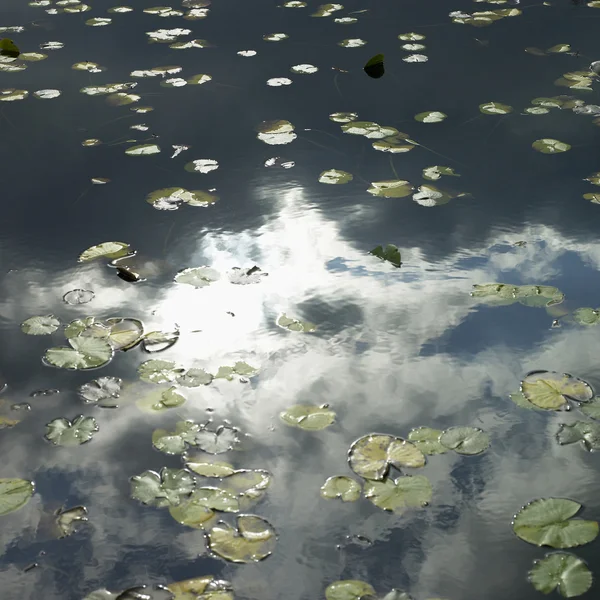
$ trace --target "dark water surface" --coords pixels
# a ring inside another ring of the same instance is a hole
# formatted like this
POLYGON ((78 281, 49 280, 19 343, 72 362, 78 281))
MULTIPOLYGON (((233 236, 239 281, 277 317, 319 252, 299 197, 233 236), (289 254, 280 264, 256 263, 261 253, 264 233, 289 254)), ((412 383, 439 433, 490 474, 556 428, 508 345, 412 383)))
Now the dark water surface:
MULTIPOLYGON (((516 7, 461 0, 345 0, 343 9, 325 18, 310 17, 321 3, 309 0, 307 8, 282 8, 277 0, 214 0, 202 21, 145 14, 153 2, 131 1, 132 13, 107 13, 116 2, 92 0, 89 12, 47 14, 70 5, 27 6, 20 0, 2 0, 0 26, 23 26, 25 31, 5 33, 25 52, 44 52, 48 57, 19 72, 0 72, 0 87, 30 91, 26 100, 0 103, 0 268, 0 378, 2 415, 23 421, 0 432, 0 477, 34 480, 37 492, 23 508, 0 518, 0 598, 80 600, 98 587, 118 591, 137 584, 163 584, 208 574, 232 582, 236 599, 323 599, 326 586, 338 579, 365 579, 382 595, 396 587, 418 600, 523 600, 542 596, 526 579, 533 562, 547 552, 515 537, 510 523, 514 514, 533 498, 570 497, 584 505, 584 519, 600 519, 598 456, 576 445, 559 446, 554 437, 560 423, 588 419, 577 412, 528 411, 509 400, 529 370, 569 372, 600 388, 600 329, 574 323, 573 310, 600 305, 600 207, 581 196, 598 188, 583 179, 600 169, 596 117, 556 108, 541 116, 523 113, 534 98, 570 95, 589 104, 600 103, 598 82, 583 91, 554 85, 564 73, 585 71, 596 58, 600 10, 562 0, 518 5, 523 13, 480 28, 451 22, 449 11, 482 11, 516 7), (262 468, 272 473, 271 487, 251 511, 272 523, 279 535, 273 554, 259 563, 233 564, 206 553, 203 532, 174 522, 167 509, 145 506, 130 497, 130 476, 183 463, 153 448, 151 432, 185 419, 204 421, 238 427, 244 440, 237 450, 217 456, 239 468, 262 468), (434 493, 429 506, 399 514, 385 512, 364 498, 352 503, 322 499, 318 490, 329 475, 352 475, 346 460, 350 443, 371 431, 406 437, 412 428, 424 425, 439 429, 460 425, 480 427, 490 435, 491 445, 482 455, 433 455, 419 472, 430 479, 434 493), (53 314, 64 324, 84 316, 141 318, 148 330, 182 328, 178 343, 163 353, 119 352, 103 370, 78 372, 47 366, 40 361, 48 347, 65 345, 62 325, 53 335, 35 337, 21 333, 20 323, 31 316, 53 314), (175 409, 147 415, 134 402, 156 388, 139 380, 136 368, 152 357, 213 371, 241 360, 259 368, 259 375, 184 390, 188 402, 175 409), (456 196, 444 205, 422 206, 408 197, 387 199, 366 193, 371 182, 398 178, 420 187, 424 167, 451 166, 460 176, 429 182, 456 196), (365 137, 345 134, 328 116, 336 111, 355 111, 360 119, 394 127, 426 147, 395 155, 376 151, 365 137), (555 285, 566 297, 553 307, 492 306, 470 296, 473 284, 555 285), (119 279, 105 260, 77 263, 83 249, 110 240, 130 243, 145 281, 133 284, 119 279), (61 448, 43 439, 48 421, 82 414, 95 417, 100 430, 88 444, 61 448), (328 404, 337 414, 336 424, 318 433, 287 427, 278 414, 294 404, 328 404), (219 194, 213 206, 159 211, 144 200, 152 191, 175 186, 219 194), (118 410, 85 405, 76 393, 79 385, 103 375, 121 377, 127 387, 118 410), (70 537, 57 540, 50 526, 55 508, 86 505, 90 521, 70 537), (183 67, 175 77, 210 74, 213 80, 200 86, 161 87, 162 77, 134 78, 130 72, 166 65, 183 67), (82 87, 136 81, 137 104, 111 106, 105 96, 80 93, 82 87), (288 145, 268 145, 256 138, 256 125, 279 118, 292 122, 298 137, 288 145), (178 40, 207 39, 209 48, 171 49, 168 43, 149 43, 146 32, 177 28, 192 30, 178 40), (201 289, 173 282, 178 270, 205 265, 220 271, 221 280, 201 289), (423 33, 427 62, 407 64, 399 33, 423 33), (253 285, 231 285, 226 272, 256 265, 269 274, 253 285), (400 270, 368 254, 372 247, 397 244, 404 262, 400 270), (275 324, 280 313, 317 324, 315 333, 288 332, 275 324), (533 141, 551 137, 572 145, 570 151, 552 156, 534 151, 533 141), (386 55, 386 75, 370 80, 361 67, 380 51, 386 55), (345 186, 318 183, 320 172, 337 168, 355 175, 345 186), (160 154, 133 157, 124 154, 132 139, 160 145, 160 154), (94 291, 94 300, 76 307, 62 302, 63 294, 78 287, 94 291), (220 167, 206 174, 187 172, 183 165, 195 159, 215 159, 220 167), (479 104, 494 101, 514 108, 507 116, 481 115, 479 104), (572 51, 535 57, 524 48, 544 48, 569 43, 572 51), (439 110, 448 116, 440 123, 417 123, 415 114, 439 110), (107 69, 97 74, 71 69, 79 61, 94 61, 107 69), (311 75, 290 73, 290 67, 307 62, 320 68, 311 75), (293 168, 264 167, 272 156, 296 163, 293 168), (337 43, 351 37, 368 41, 364 47, 344 48, 337 43), (39 100, 34 91, 60 89, 60 97, 39 100), (267 79, 289 76, 291 86, 269 87, 267 79), (109 26, 90 27, 86 19, 112 17, 109 26), (363 8, 352 25, 333 22, 363 8), (279 43, 262 40, 273 32, 290 36, 279 43), (48 41, 63 42, 61 50, 39 50, 48 41), (60 394, 31 397, 32 391, 52 388, 60 394), (366 536, 373 544, 346 543, 354 535, 366 536), (9 407, 26 401, 32 410, 18 413, 9 407), (101 139, 101 146, 82 147, 87 138, 101 139), (143 115, 130 110, 138 105, 155 109, 143 115), (173 159, 173 144, 190 146, 173 159), (92 185, 95 176, 110 179, 106 185, 92 185), (241 57, 237 51, 253 49, 257 56, 241 57)), ((597 541, 572 551, 599 572, 597 541)))

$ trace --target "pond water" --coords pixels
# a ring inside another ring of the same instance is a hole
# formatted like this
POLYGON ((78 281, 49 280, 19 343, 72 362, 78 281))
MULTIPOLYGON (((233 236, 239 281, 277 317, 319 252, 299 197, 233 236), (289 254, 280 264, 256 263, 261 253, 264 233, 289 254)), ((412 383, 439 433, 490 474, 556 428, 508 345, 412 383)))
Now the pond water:
MULTIPOLYGON (((4 0, 0 9, 0 35, 13 40, 21 54, 0 56, 0 177, 3 206, 0 229, 0 516, 1 599, 109 600, 128 588, 146 584, 146 598, 172 597, 153 586, 206 577, 176 600, 292 600, 382 598, 395 588, 418 600, 523 600, 543 596, 528 579, 535 562, 558 550, 600 572, 596 530, 588 536, 541 503, 536 532, 555 523, 555 549, 518 539, 511 521, 523 506, 536 499, 567 498, 583 505, 576 519, 600 518, 599 479, 599 410, 592 391, 600 388, 600 296, 599 83, 589 64, 596 60, 600 2, 468 0, 344 0, 343 5, 275 0, 189 0, 161 8, 146 0, 124 8, 111 1, 4 0), (354 478, 355 502, 321 497, 324 481, 336 475, 354 478), (429 444, 400 444, 414 428, 436 429, 429 444), (384 54, 384 76, 371 78, 362 67, 376 54, 384 54), (140 322, 161 344, 140 343, 140 322), (374 432, 394 437, 362 440, 347 459, 352 442, 374 432), (296 404, 310 406, 286 418, 279 416, 296 404), (101 387, 79 389, 102 376, 101 387), (237 521, 237 512, 261 517, 237 521), (371 254, 378 245, 389 261, 371 254)), ((596 597, 579 562, 577 576, 558 570, 564 596, 596 597)))

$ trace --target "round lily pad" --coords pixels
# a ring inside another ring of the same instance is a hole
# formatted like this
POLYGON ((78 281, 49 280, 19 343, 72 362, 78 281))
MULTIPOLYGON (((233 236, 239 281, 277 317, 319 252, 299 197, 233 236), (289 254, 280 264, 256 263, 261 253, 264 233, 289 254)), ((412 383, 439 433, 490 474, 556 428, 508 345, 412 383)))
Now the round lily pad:
POLYGON ((33 482, 29 480, 6 478, 0 479, 0 516, 16 511, 23 507, 33 495, 35 487, 33 482))
POLYGON ((63 300, 66 304, 73 305, 77 305, 87 303, 91 301, 96 296, 92 290, 74 289, 64 294, 63 300))
POLYGON ((60 325, 60 321, 53 315, 47 315, 45 316, 36 316, 26 319, 21 325, 21 330, 28 335, 47 335, 56 331, 60 325))
POLYGON ((156 384, 175 381, 185 370, 171 361, 151 359, 140 364, 138 368, 138 374, 143 381, 156 384))
POLYGON ((189 420, 177 422, 175 432, 169 432, 163 429, 158 429, 153 432, 152 437, 152 443, 155 448, 167 454, 180 454, 184 452, 188 445, 197 445, 199 432, 201 431, 201 426, 189 420))
POLYGON ((366 190, 374 196, 389 198, 400 198, 408 196, 412 193, 413 189, 412 185, 408 181, 402 180, 384 180, 384 181, 371 182, 371 186, 366 190))
POLYGON ((280 414, 281 420, 286 424, 310 431, 316 431, 324 429, 334 423, 336 415, 334 411, 330 410, 326 407, 313 406, 309 405, 295 405, 280 414))
POLYGON ((145 334, 142 340, 142 347, 145 352, 152 353, 161 352, 170 348, 178 341, 180 335, 179 330, 169 332, 159 331, 153 331, 145 334))
POLYGON ((585 308, 580 308, 573 311, 573 317, 575 321, 579 324, 589 326, 593 325, 597 325, 600 321, 600 310, 587 307, 583 307, 585 308))
POLYGON ((559 444, 564 445, 575 443, 581 441, 584 448, 589 451, 600 449, 600 423, 583 421, 578 421, 569 425, 565 424, 561 424, 556 437, 559 444))
POLYGON ((186 397, 180 393, 177 387, 173 386, 165 390, 157 390, 137 400, 136 403, 139 408, 145 412, 154 413, 176 408, 182 405, 186 402, 186 397))
POLYGON ((237 529, 226 523, 222 522, 214 526, 208 534, 210 550, 226 560, 236 563, 249 563, 259 561, 269 556, 275 547, 276 539, 276 534, 272 526, 265 520, 260 517, 252 515, 242 515, 237 518, 237 529))
POLYGON ((548 371, 534 371, 526 376, 521 384, 521 391, 527 400, 539 408, 550 410, 558 410, 566 405, 568 399, 580 402, 587 402, 593 398, 593 392, 590 386, 584 381, 567 374, 548 371))
POLYGON ((479 109, 483 114, 496 115, 503 115, 511 113, 513 109, 512 107, 508 105, 495 102, 482 103, 484 104, 479 105, 479 109))
POLYGON ((196 460, 188 457, 185 464, 187 468, 199 475, 211 478, 223 478, 231 476, 235 473, 235 468, 230 464, 226 462, 215 461, 213 462, 205 460, 196 460))
POLYGON ((402 513, 407 507, 421 507, 425 506, 430 502, 432 495, 432 487, 430 482, 427 477, 420 475, 414 476, 405 476, 399 477, 395 480, 388 478, 382 481, 367 481, 364 488, 364 496, 377 506, 385 510, 397 513, 402 513))
POLYGON ((468 455, 474 455, 479 454, 486 450, 490 444, 489 436, 482 429, 471 427, 453 427, 444 431, 439 439, 440 443, 447 448, 454 450, 458 453, 468 455))
POLYGON ((572 500, 559 498, 536 499, 523 507, 515 517, 513 523, 513 529, 518 537, 537 546, 549 546, 555 548, 570 548, 586 544, 595 539, 598 534, 599 528, 597 522, 580 519, 571 519, 582 509, 580 504, 572 500))
POLYGON ((437 111, 426 111, 415 115, 414 120, 425 123, 436 123, 441 122, 447 118, 447 116, 445 113, 437 111))
POLYGON ((548 138, 542 138, 544 139, 539 139, 533 142, 532 147, 539 152, 547 154, 553 154, 562 153, 567 151, 571 149, 571 145, 567 143, 554 139, 548 138))
POLYGON ((131 248, 128 244, 121 242, 103 242, 103 243, 93 246, 85 250, 79 257, 79 262, 87 262, 99 258, 103 258, 114 259, 119 258, 131 253, 131 248))
POLYGON ((439 441, 442 431, 423 426, 414 429, 409 432, 408 440, 414 444, 423 454, 428 455, 443 454, 449 450, 439 441))
POLYGON ((140 342, 144 333, 144 328, 143 324, 140 320, 131 318, 109 318, 104 322, 111 329, 107 338, 115 350, 127 350, 132 348, 140 342))
POLYGON ((175 277, 175 281, 178 283, 187 284, 197 288, 207 287, 212 282, 216 281, 220 278, 220 274, 216 270, 206 266, 203 267, 189 268, 184 269, 178 272, 175 277))
POLYGON ((296 332, 313 332, 316 330, 316 326, 313 323, 301 321, 297 319, 288 317, 286 313, 282 313, 278 318, 276 322, 278 326, 288 330, 296 332))
POLYGON ((376 593, 374 589, 369 583, 359 580, 342 580, 338 581, 335 581, 326 588, 325 593, 326 600, 359 600, 364 597, 376 597, 376 593))
POLYGON ((101 407, 112 408, 118 406, 117 401, 121 393, 122 379, 114 377, 101 377, 79 387, 78 392, 80 397, 88 404, 96 404, 101 407))
POLYGON ((272 477, 268 471, 261 469, 238 469, 223 481, 221 488, 237 495, 241 498, 253 499, 257 499, 261 497, 270 484, 272 477))
POLYGON ((596 395, 590 402, 583 404, 579 404, 579 410, 589 417, 595 420, 600 420, 600 398, 596 395))
POLYGON ((570 598, 581 595, 588 591, 592 585, 592 574, 584 561, 571 554, 560 552, 547 554, 542 560, 536 560, 533 567, 529 573, 529 580, 537 591, 548 594, 556 589, 564 598, 570 598))
POLYGON ((71 421, 65 418, 57 418, 47 424, 47 431, 45 438, 56 445, 69 446, 74 446, 82 444, 91 440, 93 436, 99 429, 96 420, 92 417, 85 417, 81 415, 71 421))
POLYGON ((159 507, 178 506, 193 492, 196 482, 191 473, 184 469, 162 468, 159 474, 153 471, 147 471, 131 478, 131 493, 133 498, 145 504, 159 507))
POLYGON ((213 379, 213 375, 200 368, 191 368, 177 378, 177 383, 185 387, 198 387, 202 385, 207 385, 211 383, 213 379))
POLYGON ((346 476, 334 476, 328 478, 321 488, 321 497, 328 499, 333 499, 338 498, 345 502, 352 502, 358 500, 361 494, 361 485, 355 480, 346 476))
POLYGON ((207 507, 201 498, 196 498, 194 493, 188 498, 184 499, 178 506, 173 506, 169 507, 169 512, 176 521, 184 525, 197 529, 203 529, 214 516, 215 512, 211 508, 207 507))
POLYGON ((232 584, 225 580, 215 579, 212 575, 208 575, 169 584, 167 587, 176 596, 171 600, 234 600, 232 584))
POLYGON ((44 356, 44 362, 55 367, 76 370, 82 370, 96 368, 104 365, 112 359, 113 353, 113 349, 111 345, 104 340, 90 337, 76 337, 78 338, 67 339, 71 347, 57 347, 48 349, 44 356))
POLYGON ((350 173, 336 169, 331 169, 324 171, 320 174, 318 179, 320 183, 329 184, 345 184, 353 180, 353 175, 350 173))
POLYGON ((239 441, 238 432, 235 428, 223 426, 219 426, 216 430, 213 431, 205 428, 198 432, 195 437, 195 445, 210 454, 220 454, 232 449, 239 441))

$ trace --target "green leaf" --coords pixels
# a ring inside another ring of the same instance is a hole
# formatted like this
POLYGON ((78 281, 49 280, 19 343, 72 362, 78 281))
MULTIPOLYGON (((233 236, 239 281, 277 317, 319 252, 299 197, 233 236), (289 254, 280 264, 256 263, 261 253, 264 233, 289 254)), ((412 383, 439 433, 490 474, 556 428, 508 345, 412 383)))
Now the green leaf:
POLYGON ((95 433, 99 430, 96 420, 92 417, 85 417, 80 415, 72 421, 65 418, 59 418, 55 419, 46 425, 47 431, 45 438, 56 445, 69 446, 76 446, 90 441, 95 433))
POLYGON ((580 308, 573 311, 573 317, 575 321, 579 324, 589 326, 593 325, 597 325, 600 321, 600 309, 597 309, 585 307, 584 308, 580 308))
POLYGON ((195 445, 199 447, 206 452, 210 454, 218 454, 226 452, 232 449, 239 441, 237 430, 231 427, 219 426, 215 431, 209 430, 205 428, 198 432, 195 437, 195 445))
POLYGON ((78 524, 88 521, 87 514, 87 509, 83 506, 77 506, 58 513, 55 520, 59 533, 60 538, 68 537, 74 533, 78 524))
POLYGON ((399 477, 395 480, 387 478, 382 481, 376 481, 372 480, 365 483, 364 492, 365 498, 369 499, 375 505, 385 510, 401 513, 408 507, 422 507, 426 505, 430 502, 432 495, 432 487, 430 482, 427 477, 420 475, 414 476, 403 476, 399 477))
POLYGON ((140 364, 138 368, 138 373, 141 380, 151 383, 157 384, 175 381, 185 370, 171 361, 151 359, 140 364))
POLYGON ((213 379, 213 375, 200 368, 191 368, 177 378, 177 383, 185 387, 198 387, 202 385, 207 385, 211 383, 213 379))
POLYGON ((230 464, 226 462, 202 460, 195 460, 192 458, 187 458, 185 465, 187 468, 201 476, 212 478, 222 478, 232 476, 235 472, 235 468, 230 464))
POLYGON ((172 600, 234 600, 231 583, 224 580, 216 580, 212 575, 208 575, 169 584, 167 587, 175 596, 172 600))
POLYGON ((127 350, 132 348, 140 342, 144 333, 144 329, 143 324, 140 320, 131 318, 109 318, 104 322, 110 329, 108 340, 115 350, 127 350))
POLYGON ((36 316, 26 319, 21 325, 22 332, 29 335, 47 335, 56 331, 60 325, 60 321, 53 315, 47 315, 45 316, 36 316))
POLYGON ((428 111, 422 112, 414 116, 414 120, 425 123, 436 123, 441 122, 447 118, 447 116, 445 113, 438 111, 428 111))
POLYGON ((442 430, 433 429, 423 426, 414 429, 409 432, 408 439, 411 442, 425 455, 433 455, 446 453, 449 449, 440 443, 439 439, 442 433, 442 430))
POLYGON ((142 339, 142 345, 144 352, 151 353, 161 352, 170 348, 178 341, 180 334, 179 330, 169 332, 157 331, 147 332, 142 339))
POLYGON ((396 246, 392 244, 388 244, 384 247, 380 245, 371 250, 369 253, 383 260, 385 260, 397 267, 401 267, 401 256, 400 252, 396 246))
POLYGON ((439 438, 440 443, 447 448, 454 450, 458 453, 468 455, 480 454, 488 448, 490 444, 489 436, 482 429, 471 427, 453 427, 444 431, 439 438))
POLYGON ((189 420, 177 422, 175 432, 169 432, 163 429, 158 429, 153 432, 152 437, 152 443, 155 448, 167 454, 180 454, 184 452, 188 445, 197 445, 201 430, 201 426, 189 420))
POLYGON ((575 443, 581 441, 585 449, 589 451, 600 449, 600 423, 592 422, 578 421, 571 425, 561 424, 556 437, 559 444, 564 445, 575 443))
POLYGON ((240 511, 239 500, 235 495, 226 490, 214 487, 200 487, 202 488, 197 488, 193 495, 194 498, 208 508, 218 511, 235 513, 240 511))
POLYGON ((101 407, 112 408, 119 406, 116 401, 119 397, 121 392, 122 379, 114 377, 101 377, 84 384, 78 388, 79 395, 86 404, 96 404, 101 407))
POLYGON ((135 156, 141 156, 152 155, 158 153, 161 151, 159 146, 155 144, 144 144, 132 146, 125 150, 125 154, 135 156))
POLYGON ((325 406, 301 405, 295 405, 280 413, 281 420, 288 425, 297 427, 305 430, 314 431, 323 430, 335 422, 336 413, 325 406))
POLYGON ((263 495, 264 490, 266 490, 270 484, 272 477, 268 471, 261 469, 239 469, 230 475, 222 484, 222 488, 234 494, 237 494, 240 498, 245 497, 251 499, 257 499, 263 495))
POLYGON ((511 106, 495 102, 482 103, 484 104, 479 105, 479 109, 481 113, 491 115, 503 115, 508 114, 514 110, 511 106))
POLYGON ((326 588, 325 593, 326 600, 359 600, 363 597, 376 596, 376 593, 372 586, 366 582, 359 580, 341 580, 332 583, 326 588))
POLYGON ((453 168, 442 166, 432 166, 423 169, 423 178, 431 180, 439 180, 443 176, 454 176, 456 177, 461 176, 455 173, 453 168))
POLYGON ((536 371, 527 375, 521 384, 521 391, 527 400, 539 408, 550 410, 558 410, 565 406, 568 399, 580 402, 587 402, 593 398, 593 392, 590 386, 584 381, 567 374, 548 371, 536 371))
POLYGON ((184 525, 197 529, 203 529, 214 516, 215 514, 213 510, 205 505, 202 498, 196 498, 194 492, 190 497, 185 499, 177 506, 173 506, 169 507, 169 513, 176 521, 184 525))
POLYGON ((191 285, 196 288, 200 288, 208 286, 211 283, 220 279, 220 275, 216 270, 206 266, 203 267, 187 268, 180 271, 175 275, 175 281, 178 283, 191 285))
POLYGON ((336 169, 331 169, 324 171, 320 174, 318 179, 320 183, 329 184, 345 184, 353 180, 353 175, 350 173, 336 169))
POLYGON ((589 403, 579 404, 579 410, 589 417, 595 420, 600 420, 600 397, 596 396, 589 403))
POLYGON ((96 368, 104 365, 112 359, 113 353, 113 349, 109 343, 104 340, 90 337, 76 337, 78 338, 67 339, 71 347, 56 347, 48 349, 43 357, 46 363, 59 368, 63 368, 75 370, 82 370, 96 368))
POLYGON ((160 474, 153 471, 147 471, 130 479, 132 497, 145 504, 158 507, 179 506, 194 490, 196 483, 194 478, 187 470, 168 468, 161 469, 160 474))
POLYGON ((245 563, 258 562, 271 554, 275 546, 276 540, 276 533, 270 524, 260 517, 252 515, 245 515, 237 517, 237 529, 222 521, 214 526, 208 534, 209 546, 210 550, 226 560, 236 563, 245 563))
POLYGON ((122 242, 103 242, 103 243, 93 246, 82 252, 79 258, 79 262, 86 262, 100 258, 116 259, 127 255, 131 253, 130 245, 122 242))
POLYGON ((2 38, 0 41, 0 56, 4 56, 12 58, 16 58, 20 55, 20 50, 12 40, 7 38, 2 38))
POLYGON ((334 476, 328 478, 321 488, 321 497, 328 499, 334 499, 339 498, 344 502, 353 502, 359 499, 361 494, 361 485, 355 480, 346 476, 334 476))
POLYGON ((532 147, 539 152, 547 154, 553 154, 562 153, 567 151, 571 149, 571 145, 567 143, 554 139, 550 138, 542 138, 544 139, 539 139, 533 142, 532 147))
POLYGON ((366 479, 381 480, 385 478, 391 465, 397 468, 406 467, 418 468, 424 466, 426 459, 422 452, 412 443, 393 436, 381 434, 368 434, 358 439, 351 445, 348 455, 348 462, 351 469, 358 475, 366 479))
POLYGON ((370 187, 366 190, 371 194, 378 197, 393 198, 400 198, 408 196, 412 193, 413 189, 412 185, 408 181, 402 180, 384 180, 382 181, 372 182, 370 187))
POLYGON ((513 524, 513 529, 518 537, 532 544, 539 546, 549 546, 555 548, 569 548, 586 544, 595 539, 598 534, 598 522, 570 518, 579 512, 581 505, 573 500, 554 498, 535 500, 523 507, 515 517, 513 524))
POLYGON ((34 482, 21 479, 4 478, 0 480, 0 516, 16 511, 23 507, 29 500, 32 496, 34 492, 34 482))
POLYGON ((543 410, 543 409, 535 405, 528 400, 522 392, 516 392, 509 395, 510 399, 518 406, 530 410, 535 410, 539 411, 543 410))
POLYGON ((277 319, 276 323, 278 326, 293 332, 313 332, 316 330, 316 326, 313 323, 301 321, 297 319, 288 317, 286 313, 282 313, 277 319))
POLYGON ((556 589, 565 599, 581 595, 588 591, 592 585, 592 575, 585 562, 573 555, 561 552, 547 554, 542 560, 535 561, 532 569, 529 573, 529 580, 537 591, 548 594, 556 589))
POLYGON ((367 61, 364 67, 364 70, 367 75, 372 78, 379 78, 383 76, 385 72, 384 63, 384 54, 377 54, 367 61))

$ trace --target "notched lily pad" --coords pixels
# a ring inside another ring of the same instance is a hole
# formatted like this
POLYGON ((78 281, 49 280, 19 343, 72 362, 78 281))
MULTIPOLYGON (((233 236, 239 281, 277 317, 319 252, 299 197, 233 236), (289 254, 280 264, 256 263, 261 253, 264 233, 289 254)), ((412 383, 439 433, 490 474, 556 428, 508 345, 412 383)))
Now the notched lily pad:
POLYGON ((359 499, 362 491, 360 483, 350 477, 344 476, 333 476, 328 478, 321 488, 320 493, 323 498, 330 499, 334 499, 338 498, 345 502, 353 502, 359 499))
POLYGON ((72 535, 76 530, 79 524, 83 523, 88 521, 87 510, 84 506, 77 506, 64 510, 57 511, 55 522, 59 532, 59 537, 62 538, 72 535))
POLYGON ((121 242, 103 242, 103 243, 93 246, 82 252, 79 258, 79 262, 86 262, 100 258, 116 259, 117 258, 123 257, 131 253, 131 248, 128 244, 121 242))
POLYGON ((96 404, 101 407, 108 408, 114 408, 118 407, 117 401, 121 393, 122 379, 114 377, 101 377, 80 386, 78 390, 79 395, 86 404, 96 404))
POLYGON ((204 428, 195 436, 195 445, 210 454, 219 454, 224 453, 230 450, 239 443, 238 429, 221 425, 215 431, 204 428))
POLYGON ((295 332, 314 332, 317 326, 312 323, 298 320, 297 319, 288 317, 286 313, 282 313, 277 319, 276 324, 280 327, 287 330, 295 332))
POLYGON ((468 455, 474 455, 482 453, 490 446, 489 435, 479 428, 469 427, 451 427, 443 432, 439 439, 440 443, 446 448, 454 450, 458 453, 468 455))
POLYGON ((340 170, 336 169, 331 169, 324 171, 320 174, 318 179, 320 183, 329 184, 345 184, 353 180, 353 174, 340 170))
POLYGON ((175 431, 169 432, 163 429, 158 429, 153 432, 152 437, 152 443, 155 448, 167 454, 181 454, 187 449, 188 445, 198 445, 198 436, 202 429, 202 426, 190 420, 177 422, 175 431))
POLYGON ((95 433, 99 430, 96 420, 92 417, 87 417, 80 415, 71 421, 65 418, 59 418, 55 419, 46 425, 47 431, 45 438, 55 445, 68 446, 75 446, 83 444, 90 441, 95 433))
POLYGON ((169 468, 164 467, 159 473, 152 471, 147 471, 130 479, 132 497, 144 504, 158 507, 179 506, 194 490, 196 482, 192 474, 186 470, 169 468))
POLYGON ((377 54, 367 61, 364 67, 364 70, 367 75, 372 78, 380 78, 384 75, 385 71, 384 64, 384 54, 377 54))
POLYGON ((90 337, 78 337, 67 340, 71 347, 57 347, 48 349, 45 354, 43 359, 45 363, 59 368, 64 368, 72 370, 83 370, 97 368, 106 364, 112 359, 113 353, 113 348, 106 340, 90 337))
POLYGON ((592 585, 593 579, 592 574, 584 561, 570 553, 557 552, 548 554, 543 559, 534 561, 534 565, 529 574, 529 580, 537 591, 548 594, 555 590, 559 592, 565 599, 581 595, 588 591, 592 585))
POLYGON ((408 196, 413 192, 413 186, 408 181, 402 180, 384 180, 382 181, 372 182, 370 187, 366 190, 371 194, 375 196, 389 198, 400 198, 408 196))
POLYGON ((213 375, 200 368, 192 368, 177 377, 177 383, 185 387, 197 387, 210 384, 213 379, 213 375))
POLYGON ((36 316, 26 319, 21 325, 21 331, 26 334, 31 335, 48 335, 56 331, 60 325, 60 321, 53 315, 48 315, 44 316, 36 316))
POLYGON ((140 364, 138 368, 138 373, 141 379, 150 383, 158 384, 162 383, 173 382, 185 372, 185 369, 170 361, 151 359, 140 364))
POLYGON ((179 329, 167 332, 163 331, 154 331, 146 333, 141 341, 143 350, 148 353, 155 353, 164 351, 170 348, 178 341, 180 334, 179 329))
POLYGON ((234 600, 232 584, 228 581, 215 579, 212 575, 208 575, 169 584, 167 587, 175 596, 172 600, 234 600))
POLYGON ((408 440, 414 444, 423 454, 428 455, 442 454, 447 452, 448 448, 443 445, 439 440, 443 432, 440 430, 434 429, 424 426, 413 429, 409 433, 408 440))
POLYGON ((521 384, 521 391, 527 400, 539 408, 550 410, 558 410, 566 406, 568 400, 580 402, 589 402, 593 397, 593 392, 589 384, 582 380, 567 374, 548 371, 535 371, 526 375, 521 384))
POLYGON ((327 587, 325 591, 326 600, 359 600, 362 598, 376 598, 377 595, 374 589, 369 583, 359 580, 340 580, 334 582, 327 587))
POLYGON ((401 255, 399 250, 394 244, 388 244, 384 247, 380 245, 376 247, 372 250, 369 253, 381 259, 389 262, 395 266, 399 268, 401 265, 401 255))
POLYGON ((537 139, 534 143, 533 141, 532 147, 539 152, 547 154, 553 154, 562 153, 567 151, 571 149, 571 145, 567 143, 554 139, 548 138, 537 139))
POLYGON ((328 408, 328 405, 323 406, 303 405, 294 405, 285 411, 280 413, 281 420, 288 425, 311 431, 318 431, 326 428, 335 422, 336 413, 328 408))
POLYGON ((400 476, 394 480, 388 477, 381 481, 366 481, 364 489, 364 496, 377 506, 387 511, 391 511, 397 513, 402 513, 406 508, 413 507, 422 507, 427 505, 431 501, 432 493, 432 487, 430 482, 427 477, 421 475, 411 476, 400 476))
MULTIPOLYGON (((583 446, 586 450, 591 451, 600 449, 600 423, 592 422, 578 421, 570 425, 561 424, 558 432, 556 436, 557 440, 560 445, 566 445, 578 442, 581 442, 583 446)), ((597 404, 592 406, 597 409, 597 404)))
POLYGON ((0 481, 0 516, 5 515, 18 510, 24 506, 29 501, 33 494, 35 487, 33 482, 27 480, 12 478, 2 478, 0 481))
POLYGON ((175 275, 175 281, 178 283, 191 285, 196 288, 200 288, 205 287, 220 279, 220 274, 216 270, 206 266, 191 268, 187 268, 180 271, 175 275))
POLYGON ((182 405, 186 402, 186 397, 174 386, 164 390, 155 391, 140 399, 136 403, 141 410, 152 413, 161 412, 169 409, 176 408, 182 405))

